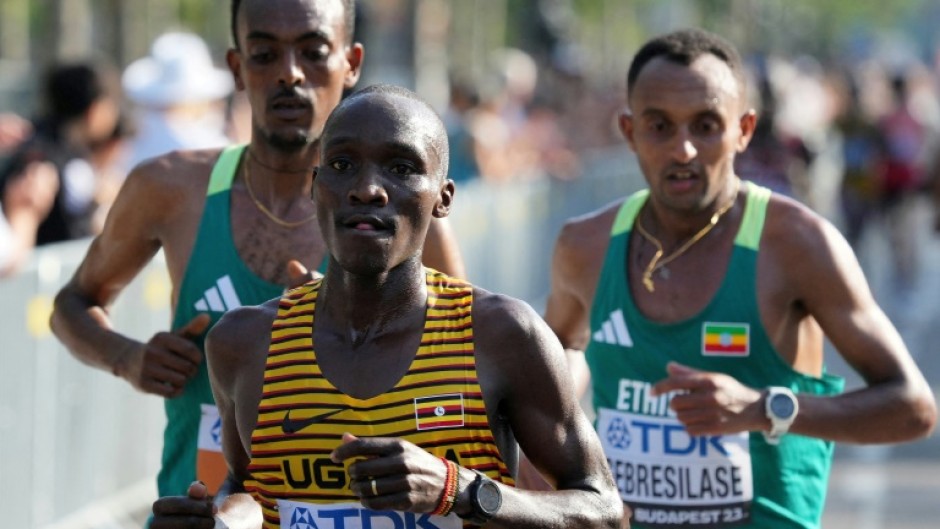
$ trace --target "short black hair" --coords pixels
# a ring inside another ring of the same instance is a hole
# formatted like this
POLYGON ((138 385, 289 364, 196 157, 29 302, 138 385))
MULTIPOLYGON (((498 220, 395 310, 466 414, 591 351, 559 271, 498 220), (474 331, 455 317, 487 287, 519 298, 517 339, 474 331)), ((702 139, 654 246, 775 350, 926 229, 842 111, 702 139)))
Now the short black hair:
POLYGON ((330 126, 335 117, 341 114, 341 111, 357 100, 369 95, 384 95, 400 97, 417 103, 427 110, 428 114, 433 117, 433 122, 437 132, 436 137, 433 141, 432 146, 438 153, 440 160, 440 174, 443 178, 447 178, 449 166, 449 142, 444 124, 436 110, 426 101, 414 92, 401 86, 380 83, 368 86, 351 94, 340 102, 327 119, 323 129, 324 133, 330 126))
POLYGON ((103 64, 88 62, 56 64, 48 69, 44 76, 42 91, 45 117, 52 123, 63 124, 73 120, 85 114, 93 104, 101 98, 117 96, 115 72, 109 69, 103 64))
MULTIPOLYGON (((354 36, 356 12, 356 0, 342 0, 344 11, 344 21, 346 37, 346 44, 351 45, 354 40, 354 36)), ((243 0, 232 0, 231 5, 231 33, 234 48, 239 49, 238 33, 237 28, 237 15, 243 0)))
POLYGON ((672 62, 688 66, 700 57, 707 54, 713 55, 725 62, 739 83, 741 97, 745 96, 747 82, 741 57, 735 47, 721 36, 696 28, 690 28, 676 31, 655 37, 642 46, 635 55, 628 70, 627 81, 627 93, 629 97, 643 68, 654 59, 660 57, 672 62))

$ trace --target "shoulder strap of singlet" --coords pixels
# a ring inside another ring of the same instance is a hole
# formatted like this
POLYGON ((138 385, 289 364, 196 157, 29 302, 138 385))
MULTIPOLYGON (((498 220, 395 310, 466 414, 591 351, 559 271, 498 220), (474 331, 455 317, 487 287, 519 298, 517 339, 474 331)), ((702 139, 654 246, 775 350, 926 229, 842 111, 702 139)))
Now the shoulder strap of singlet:
POLYGON ((741 225, 735 240, 735 245, 740 246, 756 251, 758 250, 761 235, 763 228, 771 192, 768 188, 757 185, 749 181, 745 181, 747 188, 747 199, 741 225))
MULTIPOLYGON (((755 184, 749 181, 744 181, 747 188, 747 198, 742 222, 735 240, 735 244, 756 251, 759 246, 760 239, 766 215, 766 210, 771 194, 769 189, 755 184)), ((614 236, 625 233, 630 230, 640 209, 647 199, 649 194, 648 188, 633 194, 624 201, 612 226, 611 235, 614 236)))
POLYGON ((616 236, 625 233, 630 230, 639 211, 647 199, 649 194, 649 189, 644 189, 634 193, 626 199, 620 208, 611 230, 611 235, 616 236))
POLYGON ((215 194, 229 190, 234 179, 235 173, 243 152, 247 145, 237 145, 229 146, 222 150, 216 163, 213 168, 207 192, 207 196, 211 196, 215 194))

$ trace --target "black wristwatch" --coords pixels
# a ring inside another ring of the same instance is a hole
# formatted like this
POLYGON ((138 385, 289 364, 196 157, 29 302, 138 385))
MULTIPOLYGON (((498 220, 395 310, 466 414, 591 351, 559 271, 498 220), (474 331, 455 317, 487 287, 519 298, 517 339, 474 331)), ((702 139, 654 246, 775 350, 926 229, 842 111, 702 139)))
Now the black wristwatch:
POLYGON ((502 499, 500 490, 498 486, 495 482, 478 471, 474 470, 476 474, 476 478, 469 486, 470 504, 471 508, 470 512, 460 517, 476 525, 481 526, 495 516, 501 506, 502 499))

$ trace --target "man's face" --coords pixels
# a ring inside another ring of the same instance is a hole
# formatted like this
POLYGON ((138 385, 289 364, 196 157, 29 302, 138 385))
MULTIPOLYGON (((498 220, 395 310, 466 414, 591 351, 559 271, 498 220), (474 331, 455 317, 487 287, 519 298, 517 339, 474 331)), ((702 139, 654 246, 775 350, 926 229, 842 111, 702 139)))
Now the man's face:
POLYGON ((441 175, 442 154, 440 144, 443 128, 429 109, 404 97, 384 94, 368 94, 349 102, 334 117, 322 138, 319 167, 314 183, 314 196, 320 228, 332 256, 343 269, 356 274, 377 275, 389 270, 409 259, 419 259, 426 233, 432 217, 447 216, 453 193, 453 183, 441 175))
POLYGON ((227 59, 238 89, 244 89, 252 109, 253 134, 258 135, 272 145, 287 150, 302 148, 318 140, 327 117, 340 100, 344 89, 353 87, 358 78, 363 48, 358 44, 347 46, 343 3, 339 0, 245 0, 239 10, 237 21, 238 49, 229 50, 227 59))
POLYGON ((659 58, 653 59, 641 70, 629 99, 630 111, 622 115, 620 121, 621 129, 634 152, 654 198, 666 207, 683 211, 696 212, 712 206, 732 176, 734 156, 745 149, 752 135, 756 119, 752 111, 745 111, 740 85, 727 64, 711 54, 705 54, 687 66, 659 58))

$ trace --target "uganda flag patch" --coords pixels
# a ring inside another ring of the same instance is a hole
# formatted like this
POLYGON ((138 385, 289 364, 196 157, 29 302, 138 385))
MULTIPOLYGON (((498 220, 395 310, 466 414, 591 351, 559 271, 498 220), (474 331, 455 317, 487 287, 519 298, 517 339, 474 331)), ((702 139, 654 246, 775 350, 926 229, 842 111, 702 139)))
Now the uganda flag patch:
POLYGON ((419 397, 414 399, 417 430, 426 430, 461 427, 464 425, 463 394, 448 394, 426 397, 419 397))
POLYGON ((743 323, 726 323, 704 322, 703 327, 703 342, 702 355, 709 356, 744 357, 749 355, 749 324, 743 323))

